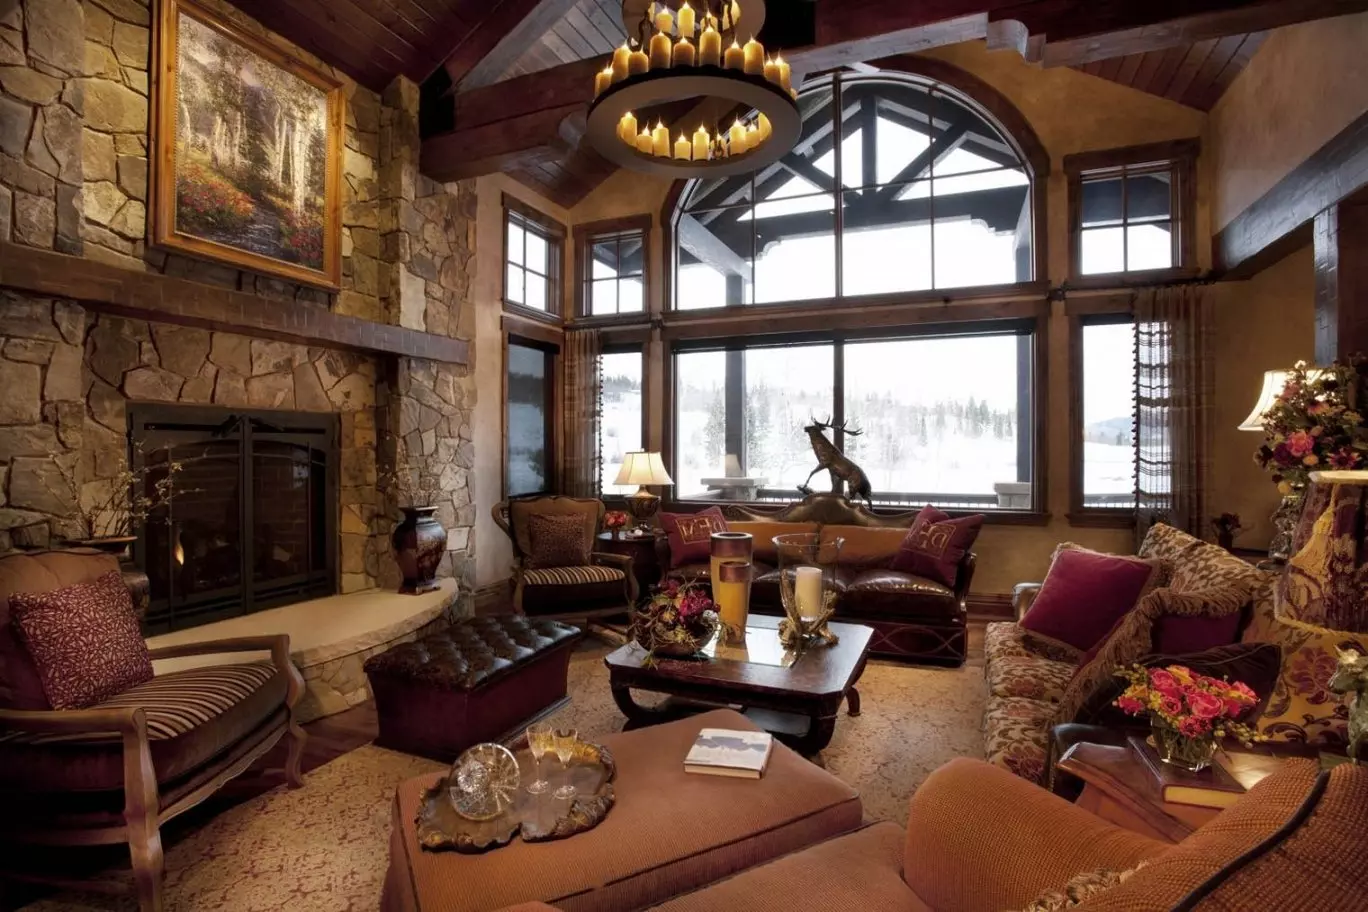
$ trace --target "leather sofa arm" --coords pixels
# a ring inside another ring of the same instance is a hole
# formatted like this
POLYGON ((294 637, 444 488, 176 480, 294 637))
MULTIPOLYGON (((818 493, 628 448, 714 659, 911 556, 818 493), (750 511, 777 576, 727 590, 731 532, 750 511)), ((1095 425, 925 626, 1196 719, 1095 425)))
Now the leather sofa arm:
POLYGON ((1039 583, 1028 582, 1018 584, 1013 588, 1012 597, 1012 604, 1018 621, 1024 617, 1039 594, 1043 584, 1039 583))
POLYGON ((1172 847, 1111 824, 1029 782, 982 761, 960 758, 945 764, 930 775, 910 800, 903 878, 927 907, 965 912, 994 912, 1024 907, 1046 889, 1061 887, 1076 874, 1101 868, 1125 870, 1172 847))
POLYGON ((972 580, 976 569, 977 559, 975 552, 968 550, 960 560, 956 576, 955 594, 962 610, 967 610, 966 602, 972 580))

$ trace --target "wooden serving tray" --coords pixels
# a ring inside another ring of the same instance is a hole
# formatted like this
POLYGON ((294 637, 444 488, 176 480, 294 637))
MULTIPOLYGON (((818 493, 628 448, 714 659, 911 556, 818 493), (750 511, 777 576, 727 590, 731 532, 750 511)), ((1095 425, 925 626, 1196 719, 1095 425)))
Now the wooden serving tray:
POLYGON ((479 853, 508 844, 518 834, 524 842, 542 842, 567 838, 595 827, 605 818, 615 803, 613 781, 616 771, 614 759, 606 748, 589 742, 580 742, 569 764, 569 779, 579 792, 570 802, 554 798, 553 791, 565 781, 566 773, 553 753, 544 756, 542 762, 543 775, 551 786, 540 796, 527 793, 526 788, 534 779, 534 762, 524 740, 510 746, 518 760, 522 779, 516 804, 506 813, 490 820, 476 821, 461 816, 452 805, 448 792, 448 777, 444 776, 423 793, 416 820, 418 840, 424 850, 479 853))

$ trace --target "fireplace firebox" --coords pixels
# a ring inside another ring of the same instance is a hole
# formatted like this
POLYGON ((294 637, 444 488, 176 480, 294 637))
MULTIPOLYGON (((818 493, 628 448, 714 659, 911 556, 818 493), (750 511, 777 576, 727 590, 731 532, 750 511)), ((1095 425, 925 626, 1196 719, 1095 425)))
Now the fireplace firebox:
POLYGON ((172 497, 143 523, 134 546, 134 559, 151 580, 151 599, 143 630, 149 635, 190 627, 336 592, 339 421, 335 415, 179 405, 129 404, 128 416, 134 466, 146 469, 141 482, 150 490, 178 462, 172 497))

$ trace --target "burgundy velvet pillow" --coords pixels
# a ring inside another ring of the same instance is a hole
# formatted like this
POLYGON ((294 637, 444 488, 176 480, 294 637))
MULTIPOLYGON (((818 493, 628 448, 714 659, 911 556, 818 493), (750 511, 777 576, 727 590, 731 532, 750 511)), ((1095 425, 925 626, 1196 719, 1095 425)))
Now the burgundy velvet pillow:
POLYGON ((978 535, 984 520, 983 515, 973 515, 956 519, 928 504, 922 510, 914 521, 891 563, 891 569, 927 578, 953 588, 956 582, 959 563, 971 548, 978 535))
POLYGON ((1162 568, 1161 562, 1134 557, 1114 555, 1077 548, 1061 548, 1056 552, 1039 594, 1020 623, 1021 627, 1037 635, 1087 651, 1105 639, 1114 626, 1156 582, 1162 568))
POLYGON ((153 669, 128 590, 117 572, 110 571, 91 583, 78 584, 43 593, 15 593, 9 598, 13 620, 34 662, 51 706, 55 709, 76 709, 94 705, 153 677, 153 669))
POLYGON ((1153 651, 1165 655, 1178 655, 1201 652, 1232 644, 1237 641, 1241 615, 1237 613, 1218 617, 1184 616, 1165 615, 1157 619, 1152 640, 1153 651))
POLYGON ((669 541, 672 568, 710 560, 712 533, 728 531, 727 524, 719 507, 714 506, 696 513, 686 514, 660 513, 660 519, 669 541))

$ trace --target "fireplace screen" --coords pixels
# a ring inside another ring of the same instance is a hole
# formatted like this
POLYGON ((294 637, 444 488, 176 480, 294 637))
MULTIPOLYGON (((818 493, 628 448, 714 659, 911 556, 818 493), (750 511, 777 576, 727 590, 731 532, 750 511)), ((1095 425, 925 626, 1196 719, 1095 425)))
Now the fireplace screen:
POLYGON ((169 503, 155 511, 142 526, 135 546, 134 557, 151 582, 151 603, 144 627, 148 635, 181 629, 335 592, 338 435, 336 415, 141 404, 128 406, 134 463, 147 467, 143 482, 149 489, 166 476, 171 463, 179 463, 169 503))

